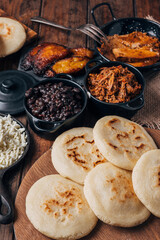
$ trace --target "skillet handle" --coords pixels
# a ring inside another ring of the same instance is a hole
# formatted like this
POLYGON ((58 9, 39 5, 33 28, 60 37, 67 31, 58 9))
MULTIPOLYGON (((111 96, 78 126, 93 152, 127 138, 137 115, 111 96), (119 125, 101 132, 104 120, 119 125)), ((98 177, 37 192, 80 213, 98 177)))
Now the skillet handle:
POLYGON ((64 73, 60 73, 54 76, 56 77, 53 78, 60 78, 74 81, 74 77, 69 74, 64 73))
POLYGON ((106 5, 107 5, 109 9, 112 16, 113 20, 116 20, 116 17, 115 17, 111 7, 109 3, 105 2, 98 4, 94 7, 92 8, 91 13, 94 21, 97 26, 100 27, 98 23, 97 22, 96 18, 94 14, 94 11, 101 6, 106 5))
POLYGON ((10 197, 7 191, 3 182, 3 180, 1 176, 0 177, 0 224, 8 224, 12 222, 14 217, 13 205, 10 197), (1 211, 2 207, 3 205, 7 210, 7 212, 4 216, 1 211))
POLYGON ((136 100, 135 103, 137 103, 136 106, 133 106, 128 103, 124 106, 122 107, 127 110, 131 110, 136 111, 140 109, 144 106, 144 97, 142 96, 136 100))
POLYGON ((101 63, 105 62, 104 61, 100 59, 94 59, 90 60, 86 65, 85 68, 86 72, 87 72, 94 67, 100 64, 101 63), (92 65, 93 63, 93 67, 92 65), (91 66, 90 67, 90 65, 91 65, 91 66))
POLYGON ((36 130, 42 133, 53 133, 51 132, 55 133, 53 132, 60 128, 63 124, 64 123, 57 123, 59 122, 55 123, 54 123, 53 127, 52 125, 51 128, 48 129, 44 127, 44 128, 39 126, 39 124, 37 123, 38 122, 33 120, 33 125, 36 130))

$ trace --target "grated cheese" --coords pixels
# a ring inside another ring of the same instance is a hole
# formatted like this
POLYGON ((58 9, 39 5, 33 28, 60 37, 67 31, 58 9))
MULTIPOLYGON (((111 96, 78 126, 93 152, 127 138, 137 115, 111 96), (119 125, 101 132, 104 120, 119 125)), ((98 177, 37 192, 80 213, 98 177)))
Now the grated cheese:
POLYGON ((25 129, 19 125, 16 121, 12 119, 10 115, 9 115, 2 117, 1 115, 0 118, 0 169, 6 168, 7 167, 11 165, 22 156, 23 153, 27 144, 27 136, 25 132, 25 129))

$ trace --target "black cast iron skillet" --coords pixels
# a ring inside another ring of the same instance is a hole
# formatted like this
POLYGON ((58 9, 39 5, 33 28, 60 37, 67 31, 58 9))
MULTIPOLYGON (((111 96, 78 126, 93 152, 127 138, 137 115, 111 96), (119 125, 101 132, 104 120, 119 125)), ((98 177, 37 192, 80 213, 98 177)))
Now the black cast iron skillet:
POLYGON ((34 85, 33 88, 37 86, 45 84, 50 82, 53 83, 57 83, 62 82, 65 84, 63 85, 69 86, 76 87, 80 89, 80 91, 83 103, 83 107, 82 107, 81 111, 69 118, 65 120, 57 121, 51 122, 53 121, 45 121, 38 118, 33 115, 27 107, 26 98, 24 98, 24 106, 29 122, 31 127, 35 132, 40 134, 44 136, 43 137, 47 138, 58 132, 59 132, 63 131, 72 126, 75 124, 75 125, 81 123, 83 118, 84 118, 84 112, 86 108, 87 102, 87 94, 83 88, 79 84, 75 82, 73 77, 71 75, 62 73, 57 75, 53 78, 47 79, 40 82, 34 85))
MULTIPOLYGON (((14 217, 14 209, 13 204, 9 195, 9 194, 7 190, 7 186, 6 188, 4 178, 5 173, 12 169, 13 169, 19 165, 22 161, 27 153, 28 149, 29 149, 30 141, 29 133, 28 131, 23 124, 19 121, 12 117, 12 119, 18 123, 21 127, 25 128, 25 132, 27 136, 27 144, 25 148, 24 152, 20 158, 15 162, 11 165, 10 166, 3 169, 0 169, 0 224, 8 224, 13 221, 14 217), (7 214, 2 214, 1 210, 3 205, 7 211, 7 214)), ((5 114, 0 114, 0 116, 5 116, 5 114)))
MULTIPOLYGON (((151 20, 146 19, 142 18, 134 18, 136 17, 128 18, 124 18, 116 19, 115 15, 114 15, 111 7, 109 3, 105 2, 98 4, 91 10, 91 12, 92 16, 96 25, 107 35, 111 35, 111 36, 115 34, 121 35, 130 33, 136 31, 145 32, 149 35, 157 38, 160 40, 160 24, 151 20), (99 26, 94 13, 96 9, 107 4, 113 19, 114 20, 102 26, 99 26)), ((153 70, 158 70, 158 69, 160 66, 160 61, 157 62, 157 63, 147 66, 141 67, 137 67, 140 71, 152 69, 153 70)), ((110 60, 101 54, 97 47, 100 47, 96 41, 95 43, 96 51, 101 57, 103 59, 106 61, 110 61, 110 60)))
POLYGON ((87 71, 84 81, 84 85, 86 90, 88 94, 92 109, 97 113, 102 116, 109 115, 118 115, 126 118, 130 118, 139 110, 144 106, 144 95, 145 81, 143 76, 139 70, 132 66, 128 64, 120 62, 115 61, 105 62, 107 61, 96 60, 92 60, 86 64, 86 73, 87 71), (89 74, 94 73, 99 73, 100 69, 104 67, 108 67, 117 66, 119 65, 123 65, 121 66, 125 68, 127 67, 135 76, 138 82, 141 84, 142 88, 139 94, 131 100, 129 102, 121 103, 107 103, 103 101, 101 101, 93 96, 91 94, 88 89, 88 80, 89 74), (91 67, 89 66, 96 62, 95 66, 91 67))

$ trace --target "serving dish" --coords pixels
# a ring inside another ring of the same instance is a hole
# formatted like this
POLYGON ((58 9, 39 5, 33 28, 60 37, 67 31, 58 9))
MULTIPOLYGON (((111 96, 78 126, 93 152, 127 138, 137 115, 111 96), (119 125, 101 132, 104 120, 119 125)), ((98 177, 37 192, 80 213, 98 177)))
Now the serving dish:
MULTIPOLYGON (((30 222, 25 213, 25 199, 29 189, 37 180, 44 176, 57 173, 52 164, 51 159, 51 151, 50 149, 42 155, 30 169, 24 178, 20 187, 17 194, 15 202, 15 208, 17 213, 17 217, 14 223, 14 227, 16 238, 17 240, 21 240, 23 235, 23 240, 33 239, 31 238, 37 239, 46 240, 50 240, 50 238, 46 237, 36 230, 30 222)), ((160 233, 159 230, 160 219, 152 215, 144 224, 135 227, 129 228, 124 228, 114 227, 103 223, 99 221, 97 225, 93 231, 88 235, 81 239, 88 240, 98 240, 107 239, 112 240, 119 239, 123 240, 132 239, 136 240, 145 239, 149 240, 150 234, 154 236, 160 233), (148 232, 150 233, 148 236, 148 232)), ((158 147, 160 146, 160 135, 158 130, 150 129, 146 129, 156 142, 158 147)))
MULTIPOLYGON (((136 17, 128 18, 124 18, 116 19, 116 18, 109 3, 103 2, 104 3, 97 4, 91 11, 92 16, 96 25, 107 35, 112 36, 116 34, 121 35, 128 34, 135 31, 146 33, 151 36, 158 38, 160 41, 160 24, 157 22, 143 18, 134 18, 136 17), (95 16, 95 10, 100 7, 105 5, 108 6, 109 9, 112 16, 113 21, 103 25, 104 26, 99 26, 99 25, 95 16)), ((160 65, 160 61, 159 61, 154 64, 148 66, 140 67, 136 67, 141 71, 152 70, 156 70, 158 69, 160 65)), ((101 46, 95 42, 95 49, 98 55, 103 59, 106 61, 110 61, 109 59, 102 55, 98 49, 101 46)))
POLYGON ((91 61, 87 64, 86 69, 87 73, 84 80, 84 85, 87 92, 89 96, 90 105, 92 109, 101 116, 108 115, 118 115, 123 117, 130 118, 139 110, 143 107, 144 103, 144 95, 145 81, 143 76, 139 70, 138 70, 134 67, 128 64, 120 62, 102 62, 96 61, 96 65, 95 66, 90 68, 90 63, 94 62, 96 60, 92 60, 94 61, 91 61), (128 102, 122 103, 108 103, 101 101, 93 96, 91 94, 88 89, 87 83, 87 79, 88 79, 90 73, 94 73, 98 72, 100 68, 105 67, 117 66, 120 65, 125 68, 126 67, 134 74, 138 82, 142 85, 142 89, 138 95, 128 102))
MULTIPOLYGON (((7 224, 13 221, 14 217, 14 209, 13 204, 9 195, 7 189, 4 179, 6 173, 15 168, 22 162, 27 153, 29 149, 30 143, 30 136, 28 131, 24 125, 19 121, 16 119, 12 117, 11 118, 23 128, 25 129, 25 133, 27 137, 27 144, 21 157, 12 164, 6 168, 0 169, 0 198, 2 202, 2 206, 5 206, 7 210, 7 213, 3 215, 0 209, 0 224, 7 224)), ((3 117, 7 115, 3 114, 0 113, 0 117, 1 115, 3 117)))
POLYGON ((44 80, 34 85, 33 88, 47 83, 58 83, 62 82, 63 84, 67 86, 76 87, 80 90, 80 94, 82 99, 82 107, 80 111, 76 114, 72 116, 65 120, 57 121, 46 121, 38 118, 33 115, 30 111, 27 105, 26 98, 25 96, 24 101, 24 106, 29 122, 31 127, 35 132, 44 136, 44 137, 48 137, 53 136, 53 133, 58 133, 65 130, 71 126, 77 126, 82 122, 87 104, 87 94, 85 91, 78 83, 74 82, 73 77, 70 75, 64 74, 60 74, 53 78, 44 80))

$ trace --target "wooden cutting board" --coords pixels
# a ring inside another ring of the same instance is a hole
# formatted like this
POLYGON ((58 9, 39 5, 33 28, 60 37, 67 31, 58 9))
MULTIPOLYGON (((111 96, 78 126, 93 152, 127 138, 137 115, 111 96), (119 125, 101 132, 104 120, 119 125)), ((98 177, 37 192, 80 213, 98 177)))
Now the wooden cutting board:
MULTIPOLYGON (((27 37, 26 38, 26 44, 29 43, 29 42, 37 37, 37 33, 31 29, 21 22, 19 21, 23 26, 26 32, 27 37)), ((0 17, 6 17, 17 20, 18 22, 18 20, 13 17, 9 15, 4 11, 1 9, 0 10, 0 17)))
MULTIPOLYGON (((37 231, 32 225, 28 219, 25 213, 25 201, 27 193, 30 188, 37 180, 46 175, 53 174, 57 173, 53 166, 51 162, 51 150, 49 150, 41 156, 31 168, 26 175, 23 180, 16 197, 15 206, 16 215, 14 225, 15 234, 17 240, 48 240, 51 238, 46 237, 37 231)), ((143 240, 160 239, 160 219, 152 215, 146 222, 139 226, 132 228, 121 228, 110 226, 99 221, 97 225, 93 231, 87 236, 82 239, 88 240, 92 239, 93 240, 143 240)), ((160 149, 160 131, 158 130, 146 129, 153 138, 157 144, 160 149)))

